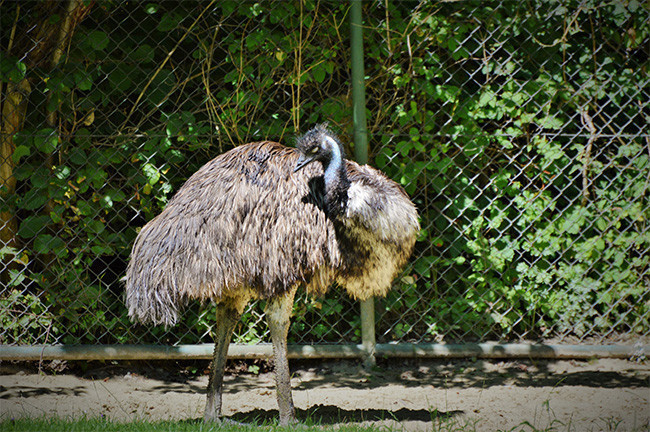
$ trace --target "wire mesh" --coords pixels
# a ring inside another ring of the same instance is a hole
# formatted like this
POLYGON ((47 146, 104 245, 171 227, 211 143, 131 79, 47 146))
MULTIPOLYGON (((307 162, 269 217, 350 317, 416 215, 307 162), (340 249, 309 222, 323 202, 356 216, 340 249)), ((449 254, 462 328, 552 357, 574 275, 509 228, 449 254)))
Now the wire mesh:
MULTIPOLYGON (((636 2, 561 2, 539 0, 522 2, 463 1, 459 2, 363 2, 370 163, 403 185, 419 209, 423 229, 411 261, 387 297, 376 301, 378 342, 521 340, 590 341, 647 338, 650 334, 649 218, 650 140, 648 128, 650 33, 648 4, 636 2)), ((325 120, 349 143, 352 129, 348 3, 328 1, 200 1, 133 3, 70 0, 63 2, 1 2, 0 79, 2 99, 0 319, 2 323, 1 344, 158 343, 170 344, 208 342, 215 325, 213 304, 190 304, 181 323, 172 329, 134 325, 126 317, 121 280, 137 229, 157 214, 185 179, 211 158, 241 143, 269 139, 291 144, 292 137, 325 120)), ((289 338, 292 343, 360 343, 361 331, 358 306, 335 287, 325 298, 298 297, 289 338)), ((252 343, 269 340, 260 302, 249 305, 236 331, 235 342, 252 343)))

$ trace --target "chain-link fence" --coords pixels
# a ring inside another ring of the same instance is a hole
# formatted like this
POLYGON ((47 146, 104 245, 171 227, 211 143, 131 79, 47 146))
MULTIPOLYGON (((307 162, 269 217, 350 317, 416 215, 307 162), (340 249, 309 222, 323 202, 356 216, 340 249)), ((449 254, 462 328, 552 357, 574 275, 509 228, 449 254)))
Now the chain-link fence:
MULTIPOLYGON (((650 334, 650 131, 650 24, 648 3, 633 1, 376 1, 363 2, 366 86, 370 163, 403 185, 419 209, 423 229, 411 262, 386 298, 375 300, 378 342, 485 341, 602 341, 646 339, 650 334)), ((291 144, 293 136, 327 120, 353 151, 348 2, 238 1, 131 2, 70 0, 62 1, 6 1, 0 3, 0 75, 2 100, 0 317, 2 345, 37 344, 191 343, 210 342, 215 310, 211 304, 189 306, 180 325, 171 329, 136 326, 127 319, 120 282, 137 229, 162 210, 176 189, 206 161, 241 143, 269 139, 291 144)), ((289 342, 304 344, 360 343, 361 332, 358 306, 334 288, 325 298, 300 298, 295 307, 289 342)), ((260 303, 249 306, 236 333, 236 342, 251 343, 268 340, 260 303)))

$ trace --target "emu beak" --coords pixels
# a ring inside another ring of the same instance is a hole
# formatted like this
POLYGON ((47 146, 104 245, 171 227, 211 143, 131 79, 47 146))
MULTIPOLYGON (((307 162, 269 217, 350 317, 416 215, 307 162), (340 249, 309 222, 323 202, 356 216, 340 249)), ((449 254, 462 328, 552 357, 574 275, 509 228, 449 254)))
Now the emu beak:
POLYGON ((298 171, 310 163, 314 161, 314 159, 309 157, 302 154, 300 154, 300 156, 298 160, 294 169, 294 173, 298 171))

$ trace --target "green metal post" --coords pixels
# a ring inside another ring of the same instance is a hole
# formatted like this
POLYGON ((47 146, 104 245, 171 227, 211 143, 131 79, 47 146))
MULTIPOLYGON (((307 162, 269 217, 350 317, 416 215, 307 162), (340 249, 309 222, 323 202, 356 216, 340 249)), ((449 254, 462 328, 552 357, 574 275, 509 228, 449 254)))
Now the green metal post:
MULTIPOLYGON (((362 0, 351 0, 350 19, 351 65, 353 108, 353 133, 355 160, 359 163, 365 165, 368 161, 368 146, 365 95, 363 41, 362 12, 362 0)), ((362 344, 364 348, 366 366, 371 366, 375 364, 376 339, 375 332, 374 298, 369 299, 361 302, 361 310, 362 344)))
POLYGON ((351 57, 352 92, 353 102, 353 132, 355 159, 359 164, 366 164, 368 161, 368 147, 365 96, 363 37, 361 0, 351 0, 350 21, 351 57))

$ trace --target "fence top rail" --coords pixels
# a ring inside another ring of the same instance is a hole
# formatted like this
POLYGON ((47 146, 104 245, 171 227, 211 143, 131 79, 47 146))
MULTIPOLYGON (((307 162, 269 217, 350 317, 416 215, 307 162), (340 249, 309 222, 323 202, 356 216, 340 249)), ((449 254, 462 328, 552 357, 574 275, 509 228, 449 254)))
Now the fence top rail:
MULTIPOLYGON (((376 344, 375 354, 379 357, 394 358, 472 358, 494 359, 498 358, 527 359, 580 359, 603 358, 642 359, 650 353, 650 344, 620 345, 569 345, 485 342, 481 343, 447 344, 443 343, 419 344, 402 343, 398 344, 376 344)), ((212 359, 213 344, 195 344, 191 345, 48 345, 16 346, 0 345, 0 361, 84 360, 181 360, 212 359)), ((293 359, 307 359, 362 358, 366 355, 364 346, 360 344, 340 344, 338 345, 288 345, 288 356, 293 359)), ((227 356, 232 359, 269 359, 272 355, 272 344, 245 345, 232 343, 227 356)))

